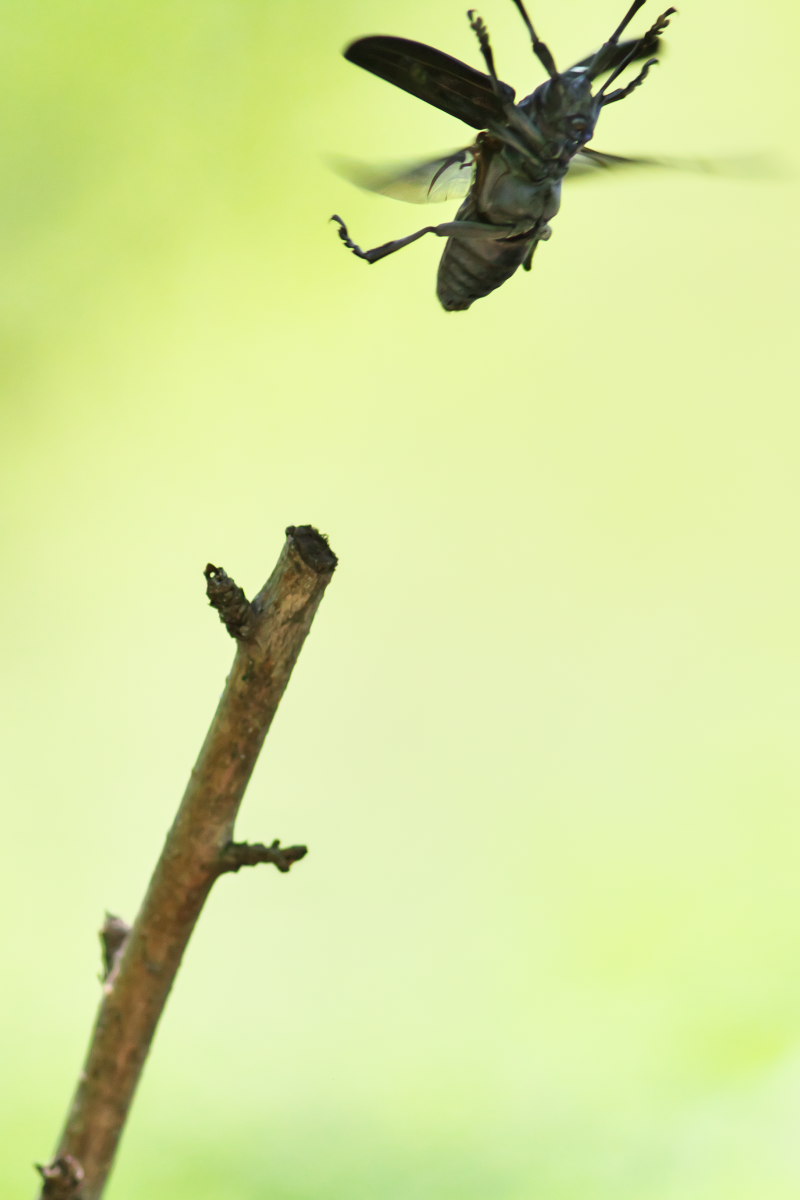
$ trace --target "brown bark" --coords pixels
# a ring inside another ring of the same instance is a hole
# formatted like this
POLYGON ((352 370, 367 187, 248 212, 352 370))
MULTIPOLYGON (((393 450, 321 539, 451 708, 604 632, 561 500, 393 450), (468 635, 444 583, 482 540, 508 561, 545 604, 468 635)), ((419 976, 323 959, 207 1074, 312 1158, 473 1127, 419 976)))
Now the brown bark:
POLYGON ((234 822, 246 787, 267 732, 337 560, 324 539, 308 526, 287 529, 287 540, 271 577, 251 605, 224 572, 210 565, 206 572, 209 598, 238 644, 233 667, 136 921, 119 949, 108 953, 103 995, 83 1070, 54 1159, 38 1169, 44 1180, 39 1200, 97 1200, 102 1194, 151 1042, 187 944, 212 885, 221 874, 260 862, 272 862, 283 872, 306 853, 305 848, 239 844, 233 841, 234 822))

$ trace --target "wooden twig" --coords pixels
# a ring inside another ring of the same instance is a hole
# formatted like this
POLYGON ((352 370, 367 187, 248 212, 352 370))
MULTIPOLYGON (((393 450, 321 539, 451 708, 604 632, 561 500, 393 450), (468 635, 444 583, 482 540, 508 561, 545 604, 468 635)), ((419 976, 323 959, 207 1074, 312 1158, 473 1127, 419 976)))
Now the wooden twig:
POLYGON ((209 566, 206 571, 209 598, 238 644, 233 668, 132 930, 108 917, 102 935, 107 966, 102 999, 84 1067, 56 1153, 51 1163, 37 1167, 43 1180, 39 1200, 97 1200, 102 1195, 152 1039, 187 944, 212 885, 221 874, 266 861, 285 871, 306 854, 306 847, 235 843, 232 836, 239 806, 262 745, 337 560, 324 538, 309 526, 287 528, 287 539, 273 574, 251 604, 221 569, 209 566))

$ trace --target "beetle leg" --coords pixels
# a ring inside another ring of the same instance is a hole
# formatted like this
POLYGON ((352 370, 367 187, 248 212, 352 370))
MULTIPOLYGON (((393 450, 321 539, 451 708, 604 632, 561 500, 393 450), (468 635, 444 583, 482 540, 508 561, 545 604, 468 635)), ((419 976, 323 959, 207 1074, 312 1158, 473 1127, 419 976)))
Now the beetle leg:
POLYGON ((487 72, 491 81, 494 92, 502 99, 499 79, 496 73, 493 54, 490 43, 488 31, 484 21, 474 10, 470 9, 467 14, 471 28, 478 40, 481 53, 487 68, 487 72))
POLYGON ((610 46, 617 44, 622 33, 639 10, 647 0, 634 0, 628 11, 614 32, 605 44, 604 48, 610 46))
POLYGON ((540 241, 547 241, 551 236, 552 231, 549 224, 544 223, 534 231, 535 236, 522 263, 523 269, 527 271, 531 271, 533 255, 540 241))
MULTIPOLYGON (((516 105, 508 100, 504 92, 504 86, 497 76, 487 28, 484 21, 474 10, 470 9, 467 14, 471 28, 476 35, 494 93, 502 105, 507 125, 501 125, 491 120, 488 127, 494 136, 516 149, 525 157, 529 157, 530 153, 539 154, 542 148, 541 139, 535 132, 529 120, 521 116, 516 105)), ((539 43, 537 38, 535 45, 541 47, 549 54, 543 43, 539 43)), ((549 62, 555 73, 555 66, 550 55, 549 62)), ((519 4, 520 11, 525 13, 519 4)))
MULTIPOLYGON (((659 16, 653 25, 625 56, 618 61, 616 66, 595 95, 595 99, 603 105, 622 99, 642 83, 652 65, 658 61, 655 57, 648 60, 634 81, 624 89, 617 89, 612 93, 605 95, 608 88, 632 61, 640 57, 644 47, 657 48, 659 38, 669 24, 669 19, 677 11, 671 7, 659 16)), ((597 59, 612 44, 610 40, 598 53, 597 59)), ((592 78, 596 75, 597 71, 593 69, 592 78)), ((621 32, 619 28, 612 39, 621 32)))
POLYGON ((406 237, 398 239, 368 250, 364 250, 353 242, 341 217, 334 215, 331 219, 339 224, 338 234, 346 246, 358 257, 370 263, 374 263, 390 255, 430 233, 440 237, 453 237, 466 240, 502 240, 520 236, 531 231, 530 223, 503 226, 479 222, 461 221, 446 222, 439 225, 425 227, 406 237))
POLYGON ((555 78, 558 74, 553 56, 546 44, 541 41, 535 31, 522 0, 513 0, 529 32, 534 53, 551 78, 555 78))
POLYGON ((641 85, 648 74, 651 67, 660 61, 656 58, 651 58, 646 62, 637 76, 626 87, 616 89, 612 92, 603 96, 602 101, 604 106, 627 97, 634 90, 641 85))

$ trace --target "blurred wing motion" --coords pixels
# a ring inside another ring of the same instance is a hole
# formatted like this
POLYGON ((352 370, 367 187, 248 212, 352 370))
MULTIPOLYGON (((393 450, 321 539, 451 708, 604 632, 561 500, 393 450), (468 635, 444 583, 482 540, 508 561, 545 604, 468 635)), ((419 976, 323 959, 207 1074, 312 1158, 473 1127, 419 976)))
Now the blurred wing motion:
POLYGON ((407 202, 420 204, 445 201, 466 196, 472 183, 474 171, 474 147, 467 147, 450 155, 418 163, 379 168, 349 159, 337 158, 331 163, 340 174, 361 188, 407 202))
MULTIPOLYGON (((473 181, 475 160, 475 146, 469 146, 446 156, 411 164, 396 164, 390 167, 374 167, 355 160, 340 157, 332 160, 333 167, 348 180, 363 189, 406 202, 419 204, 440 202, 465 197, 473 181)), ((668 164, 656 160, 615 156, 583 148, 569 166, 568 179, 592 176, 609 169, 634 166, 663 166, 668 164)))
POLYGON ((660 158, 628 157, 605 154, 585 146, 572 161, 567 175, 568 179, 590 176, 605 170, 629 167, 649 167, 716 176, 728 179, 780 177, 782 172, 776 159, 764 154, 717 156, 713 158, 675 157, 660 158))
POLYGON ((583 146, 570 164, 566 178, 571 179, 594 176, 601 172, 627 167, 656 166, 668 165, 660 160, 637 157, 629 157, 606 154, 583 146))
POLYGON ((478 130, 486 129, 492 121, 503 121, 503 104, 514 102, 515 92, 511 86, 499 81, 496 93, 489 76, 446 54, 422 43, 398 37, 382 36, 365 37, 351 44, 343 55, 346 59, 478 130))
MULTIPOLYGON (((469 191, 474 176, 475 146, 470 146, 448 155, 417 163, 380 168, 345 158, 332 159, 332 166, 357 187, 409 203, 424 204, 463 198, 469 191)), ((691 158, 658 158, 630 157, 608 154, 584 146, 571 162, 566 177, 568 181, 596 176, 610 170, 617 171, 622 168, 657 168, 733 178, 762 177, 776 175, 775 166, 764 156, 732 156, 713 159, 691 158)))

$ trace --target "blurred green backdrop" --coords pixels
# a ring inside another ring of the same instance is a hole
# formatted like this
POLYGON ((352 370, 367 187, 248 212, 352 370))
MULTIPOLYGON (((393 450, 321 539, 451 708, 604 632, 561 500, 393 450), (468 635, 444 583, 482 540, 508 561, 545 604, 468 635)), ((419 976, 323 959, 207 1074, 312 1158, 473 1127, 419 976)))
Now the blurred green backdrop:
MULTIPOLYGON (((444 314, 433 293, 440 242, 430 239, 371 269, 344 252, 327 217, 341 211, 360 243, 371 246, 446 216, 358 192, 325 165, 334 153, 381 163, 434 155, 470 141, 465 127, 342 61, 343 44, 371 31, 410 35, 478 64, 475 41, 456 1, 297 0, 4 1, 0 45, 2 554, 4 868, 3 1196, 33 1194, 32 1162, 50 1156, 75 1081, 98 997, 96 932, 105 908, 132 917, 221 689, 233 649, 204 601, 202 567, 219 561, 252 593, 270 572, 288 523, 316 523, 342 558, 242 809, 241 837, 308 841, 313 853, 286 879, 263 868, 221 883, 195 936, 146 1073, 108 1194, 215 1200, 284 1199, 794 1200, 800 1186, 800 1002, 798 516, 796 74, 799 9, 786 1, 687 4, 675 19, 662 65, 633 97, 605 114, 595 146, 618 154, 777 156, 777 169, 746 179, 647 171, 574 185, 534 268, 464 314, 444 314)), ((594 49, 623 15, 617 0, 535 0, 531 14, 562 65, 594 49)), ((541 78, 512 4, 485 0, 499 71, 524 94, 541 78)))

